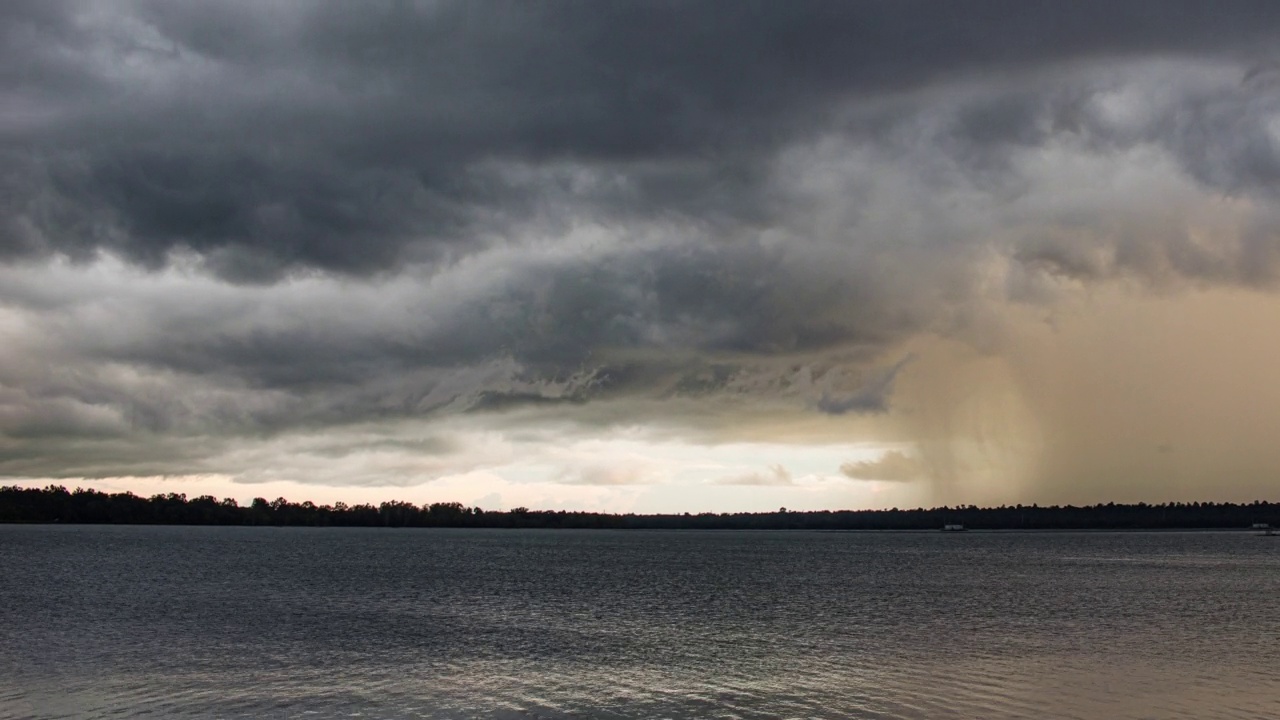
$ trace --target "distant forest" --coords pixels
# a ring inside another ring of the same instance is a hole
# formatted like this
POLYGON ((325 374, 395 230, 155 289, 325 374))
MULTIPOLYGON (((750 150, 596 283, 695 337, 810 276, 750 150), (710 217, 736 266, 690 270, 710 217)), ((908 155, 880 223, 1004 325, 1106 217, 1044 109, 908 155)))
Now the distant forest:
POLYGON ((177 493, 141 497, 130 493, 105 493, 91 489, 51 486, 43 488, 0 487, 0 523, 30 523, 410 527, 658 529, 939 530, 945 524, 961 524, 967 529, 1113 529, 1246 528, 1256 523, 1280 524, 1280 503, 1257 501, 1247 504, 1201 502, 1154 504, 1101 504, 1089 506, 1058 506, 944 507, 924 509, 789 511, 750 513, 617 514, 571 511, 544 511, 516 508, 505 511, 485 510, 456 503, 434 503, 418 506, 407 502, 349 505, 340 502, 330 506, 257 498, 248 506, 206 495, 192 499, 177 493))

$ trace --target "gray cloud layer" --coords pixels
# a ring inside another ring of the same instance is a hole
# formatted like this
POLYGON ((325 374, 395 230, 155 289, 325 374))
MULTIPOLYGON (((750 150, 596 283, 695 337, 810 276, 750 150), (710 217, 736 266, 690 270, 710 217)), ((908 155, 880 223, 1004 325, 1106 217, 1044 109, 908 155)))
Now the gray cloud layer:
POLYGON ((0 473, 181 471, 239 438, 448 412, 500 412, 517 405, 679 397, 779 399, 829 414, 886 413, 896 378, 912 371, 897 346, 919 333, 938 333, 993 348, 992 307, 1017 302, 1051 307, 1062 288, 1119 281, 1164 288, 1182 283, 1270 287, 1280 275, 1280 73, 1267 61, 1280 29, 1280 7, 1272 2, 1018 2, 951 8, 923 2, 758 3, 727 9, 710 3, 131 3, 9 2, 0 7, 0 296, 9 344, 0 354, 0 473))
MULTIPOLYGON (((1189 54, 1234 60, 1273 41, 1280 11, 1270 2, 998 2, 964 10, 914 2, 758 4, 727 13, 716 5, 675 3, 404 3, 132 3, 114 8, 58 2, 6 2, 3 44, 7 221, 0 250, 11 259, 56 252, 83 258, 102 248, 154 268, 179 250, 193 252, 224 278, 263 281, 295 268, 366 274, 409 260, 449 261, 530 225, 557 228, 589 218, 652 220, 656 215, 739 228, 771 221, 780 209, 769 192, 768 164, 779 149, 829 129, 848 105, 983 71, 1023 73, 1047 64, 1094 58, 1189 54)), ((1208 180, 1265 182, 1274 179, 1274 155, 1251 152, 1257 139, 1226 98, 1190 117, 1179 115, 1137 132, 1163 132, 1208 180), (1205 124, 1234 123, 1247 133, 1222 149, 1205 124)), ((1029 89, 958 111, 946 141, 987 147, 1043 141, 1052 98, 1029 89)), ((848 130, 886 140, 900 118, 888 113, 859 118, 848 130)))

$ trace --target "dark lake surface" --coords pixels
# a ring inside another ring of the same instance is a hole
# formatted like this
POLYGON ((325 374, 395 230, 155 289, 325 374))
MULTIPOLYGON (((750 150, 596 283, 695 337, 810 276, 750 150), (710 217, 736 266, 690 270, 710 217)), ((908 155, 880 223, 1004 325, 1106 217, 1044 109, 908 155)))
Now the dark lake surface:
POLYGON ((952 718, 1280 718, 1280 540, 1251 533, 862 533, 429 530, 65 526, 0 526, 0 719, 17 718, 952 718))

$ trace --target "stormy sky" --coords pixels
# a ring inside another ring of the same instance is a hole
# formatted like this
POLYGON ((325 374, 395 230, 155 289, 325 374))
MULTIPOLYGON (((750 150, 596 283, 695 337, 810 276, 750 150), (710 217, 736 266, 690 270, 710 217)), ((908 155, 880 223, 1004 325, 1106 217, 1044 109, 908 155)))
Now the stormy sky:
POLYGON ((0 4, 0 478, 6 482, 320 501, 455 500, 471 505, 656 511, 915 506, 919 504, 1277 499, 1280 458, 1280 2, 1174 0, 758 2, 75 2, 12 0, 0 4))

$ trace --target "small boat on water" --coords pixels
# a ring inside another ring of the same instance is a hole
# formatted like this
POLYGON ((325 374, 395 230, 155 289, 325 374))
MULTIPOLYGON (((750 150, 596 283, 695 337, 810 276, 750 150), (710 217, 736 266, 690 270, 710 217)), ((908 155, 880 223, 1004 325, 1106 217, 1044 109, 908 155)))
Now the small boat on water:
POLYGON ((965 527, 961 524, 944 524, 942 531, 945 532, 961 532, 965 531, 965 527))
POLYGON ((1253 523, 1250 529, 1261 530, 1261 535, 1266 536, 1271 536, 1280 537, 1280 529, 1271 527, 1268 523, 1253 523))

